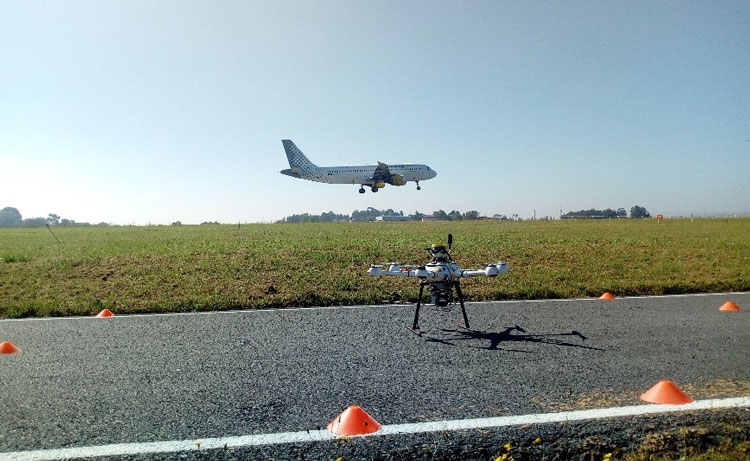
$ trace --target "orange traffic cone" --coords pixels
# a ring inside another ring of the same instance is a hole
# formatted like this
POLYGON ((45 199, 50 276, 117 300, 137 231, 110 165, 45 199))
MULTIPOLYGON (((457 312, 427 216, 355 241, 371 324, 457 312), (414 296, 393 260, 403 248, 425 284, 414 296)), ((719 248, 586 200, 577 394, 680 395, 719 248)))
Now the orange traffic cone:
POLYGON ((114 315, 110 310, 105 308, 101 312, 96 315, 96 317, 101 318, 109 317, 113 317, 114 315))
POLYGON ((609 292, 605 292, 598 298, 601 300, 612 300, 616 297, 609 292))
POLYGON ((692 403, 693 399, 681 390, 669 380, 662 380, 640 396, 641 400, 651 403, 664 404, 671 404, 678 405, 692 403))
POLYGON ((326 428, 334 434, 351 436, 354 435, 363 435, 376 432, 380 429, 381 425, 357 405, 352 405, 333 420, 326 428))
POLYGON ((732 301, 728 301, 719 308, 720 311, 740 311, 740 307, 732 301))
POLYGON ((15 345, 8 341, 3 341, 0 345, 0 354, 12 354, 20 352, 20 351, 15 345))

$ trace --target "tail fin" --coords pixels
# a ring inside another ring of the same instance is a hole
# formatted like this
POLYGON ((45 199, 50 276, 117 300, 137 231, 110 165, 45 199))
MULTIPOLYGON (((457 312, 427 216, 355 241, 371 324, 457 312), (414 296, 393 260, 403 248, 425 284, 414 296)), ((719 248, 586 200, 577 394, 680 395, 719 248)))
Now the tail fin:
POLYGON ((317 166, 309 160, 295 144, 290 140, 282 140, 283 145, 291 168, 293 169, 298 168, 304 171, 308 171, 317 169, 317 166))

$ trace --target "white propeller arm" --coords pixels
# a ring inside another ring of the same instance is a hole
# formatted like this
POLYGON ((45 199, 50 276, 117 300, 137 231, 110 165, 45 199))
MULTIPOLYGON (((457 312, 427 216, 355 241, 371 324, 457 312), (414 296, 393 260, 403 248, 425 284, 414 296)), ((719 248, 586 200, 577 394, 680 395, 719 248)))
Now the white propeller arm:
POLYGON ((483 276, 488 275, 485 270, 481 270, 469 269, 467 270, 457 270, 455 274, 455 277, 460 278, 465 278, 479 276, 483 276))
POLYGON ((391 264, 387 270, 383 270, 381 266, 377 265, 372 265, 368 270, 368 274, 375 277, 380 276, 414 277, 430 280, 436 277, 434 273, 426 270, 423 266, 413 270, 403 271, 398 264, 391 264))
POLYGON ((508 272, 508 268, 507 263, 503 261, 499 261, 498 263, 494 264, 490 264, 483 270, 476 269, 462 270, 457 270, 455 274, 456 277, 460 277, 467 278, 465 277, 485 276, 494 277, 502 273, 508 272))

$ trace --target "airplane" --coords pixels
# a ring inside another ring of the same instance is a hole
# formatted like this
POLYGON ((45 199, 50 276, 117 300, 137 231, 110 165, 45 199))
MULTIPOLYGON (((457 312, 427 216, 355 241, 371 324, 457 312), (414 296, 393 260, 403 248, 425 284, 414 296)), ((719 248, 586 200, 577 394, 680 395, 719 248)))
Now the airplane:
POLYGON ((377 192, 387 184, 395 186, 403 186, 409 181, 416 182, 417 190, 422 190, 419 181, 429 180, 437 176, 436 172, 426 165, 420 164, 406 164, 390 165, 380 162, 376 165, 356 166, 342 166, 320 167, 312 163, 292 141, 287 139, 282 141, 289 162, 290 168, 281 171, 282 174, 301 179, 331 184, 360 184, 359 194, 365 194, 365 186, 371 187, 372 192, 377 192))

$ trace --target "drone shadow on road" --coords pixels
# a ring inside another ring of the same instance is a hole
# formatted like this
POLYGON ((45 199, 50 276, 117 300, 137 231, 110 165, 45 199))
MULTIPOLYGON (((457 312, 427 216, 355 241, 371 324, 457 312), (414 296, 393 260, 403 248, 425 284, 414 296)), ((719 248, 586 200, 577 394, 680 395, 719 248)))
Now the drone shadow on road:
POLYGON ((574 330, 568 333, 547 333, 531 334, 517 324, 511 327, 505 327, 501 332, 491 332, 468 329, 460 327, 456 329, 440 329, 441 334, 434 336, 422 332, 421 336, 428 342, 433 342, 453 346, 460 345, 473 348, 525 353, 534 353, 534 351, 517 349, 508 346, 514 343, 537 343, 565 347, 570 347, 601 351, 606 351, 604 349, 572 342, 568 338, 577 338, 584 342, 587 338, 579 332, 574 330), (471 341, 475 344, 466 344, 471 341))

